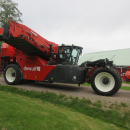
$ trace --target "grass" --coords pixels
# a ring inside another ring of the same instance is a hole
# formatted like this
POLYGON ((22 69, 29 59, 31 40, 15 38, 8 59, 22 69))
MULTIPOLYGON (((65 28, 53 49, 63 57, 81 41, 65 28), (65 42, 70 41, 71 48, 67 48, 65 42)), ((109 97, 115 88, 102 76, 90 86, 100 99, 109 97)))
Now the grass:
POLYGON ((125 86, 121 86, 121 88, 119 89, 125 90, 129 90, 130 92, 130 87, 125 86))
POLYGON ((130 82, 122 81, 123 82, 121 83, 130 84, 130 82))
POLYGON ((82 85, 90 86, 92 85, 86 82, 80 85, 82 85))
POLYGON ((102 106, 102 104, 100 100, 98 100, 98 101, 93 104, 93 105, 98 107, 101 108, 102 106))
MULTIPOLYGON (((129 109, 128 104, 124 102, 119 103, 121 104, 115 103, 111 103, 109 106, 110 109, 117 110, 121 110, 123 108, 127 108, 126 111, 129 109)), ((123 109, 123 111, 124 111, 124 110, 123 109)))
POLYGON ((123 102, 121 102, 121 106, 126 107, 128 107, 128 104, 123 102))
MULTIPOLYGON (((8 92, 0 91, 0 129, 3 130, 44 130, 42 129, 49 130, 95 130, 93 129, 100 130, 119 130, 128 129, 120 126, 117 126, 114 124, 102 121, 103 120, 96 119, 74 111, 67 107, 62 105, 63 106, 56 105, 52 103, 39 99, 35 98, 30 98, 26 96, 22 96, 17 94, 8 92)), ((77 100, 77 98, 73 100, 77 100)))
MULTIPOLYGON (((104 110, 103 111, 100 100, 95 103, 92 102, 88 99, 82 98, 84 99, 78 99, 78 97, 74 98, 72 97, 66 98, 66 96, 62 95, 63 94, 57 95, 54 93, 44 92, 46 93, 42 92, 29 91, 10 86, 5 86, 1 85, 0 87, 0 91, 8 92, 12 94, 18 97, 18 95, 21 101, 21 96, 25 96, 29 98, 28 102, 24 104, 28 105, 31 99, 30 98, 33 98, 33 100, 40 100, 43 104, 47 102, 54 106, 51 107, 50 105, 47 109, 48 111, 49 107, 51 110, 55 105, 59 109, 63 107, 72 112, 80 114, 85 116, 89 116, 90 117, 95 119, 93 120, 98 120, 112 124, 118 126, 123 129, 130 128, 130 111, 125 111, 125 113, 121 113, 115 110, 104 110)), ((5 105, 7 102, 9 106, 5 106, 5 108, 2 108, 3 105, 2 101, 0 104, 2 104, 0 108, 1 110, 3 109, 4 112, 2 112, 4 116, 6 113, 4 110, 8 111, 9 110, 9 112, 7 115, 7 118, 9 113, 11 114, 10 120, 12 120, 13 116, 13 113, 15 113, 14 118, 15 119, 17 114, 17 116, 19 116, 20 111, 25 116, 21 118, 24 120, 25 120, 23 124, 23 125, 28 126, 26 123, 28 119, 33 119, 30 121, 35 122, 33 118, 40 118, 38 119, 43 120, 41 117, 37 116, 37 114, 39 110, 39 108, 34 108, 31 106, 27 106, 26 108, 24 111, 24 106, 22 102, 21 106, 20 104, 21 108, 19 112, 15 111, 20 108, 14 108, 21 102, 19 101, 15 102, 16 100, 17 99, 12 99, 12 102, 16 103, 13 106, 10 100, 10 94, 9 95, 8 93, 9 97, 7 95, 7 97, 9 101, 4 101, 5 105), (33 113, 31 117, 26 116, 29 112, 33 113), (32 112, 31 111, 32 109, 36 111, 32 112), (14 110, 10 110, 12 107, 13 109, 14 110), (26 110, 27 109, 28 107, 28 110, 26 110)), ((62 120, 63 122, 62 122, 59 121, 58 124, 55 122, 57 128, 59 127, 60 130, 60 126, 57 125, 59 124, 63 124, 63 128, 69 129, 72 127, 65 127, 64 122, 64 118, 63 118, 66 114, 63 115, 59 120, 62 120)), ((1 123, 1 120, 4 122, 9 123, 8 125, 10 125, 10 122, 4 117, 3 117, 0 119, 0 126, 1 124, 3 128, 3 123, 1 123)), ((57 115, 61 116, 60 112, 58 115, 54 111, 54 117, 53 114, 52 115, 52 119, 57 115)), ((51 118, 50 121, 48 116, 47 121, 48 119, 48 123, 52 122, 51 118)), ((0 97, 0 101, 1 100, 4 98, 0 97)), ((41 114, 42 112, 42 111, 38 113, 41 114)), ((66 117, 67 119, 70 117, 66 117)), ((77 119, 76 117, 73 119, 77 119)), ((19 123, 18 121, 18 125, 19 127, 19 123)), ((43 109, 45 107, 44 105, 43 109)), ((31 103, 34 104, 36 103, 31 103)), ((33 123, 36 124, 38 123, 33 123)))

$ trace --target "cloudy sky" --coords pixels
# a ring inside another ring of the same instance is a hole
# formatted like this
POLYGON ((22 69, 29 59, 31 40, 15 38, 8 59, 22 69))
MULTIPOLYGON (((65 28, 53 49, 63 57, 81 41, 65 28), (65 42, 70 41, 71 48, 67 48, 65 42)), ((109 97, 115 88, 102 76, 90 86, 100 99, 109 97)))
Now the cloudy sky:
POLYGON ((121 49, 130 48, 130 0, 12 0, 18 4, 18 8, 23 14, 21 18, 23 20, 23 24, 27 26, 48 40, 54 42, 58 44, 73 44, 78 45, 83 47, 83 54, 104 51, 114 50, 121 49))

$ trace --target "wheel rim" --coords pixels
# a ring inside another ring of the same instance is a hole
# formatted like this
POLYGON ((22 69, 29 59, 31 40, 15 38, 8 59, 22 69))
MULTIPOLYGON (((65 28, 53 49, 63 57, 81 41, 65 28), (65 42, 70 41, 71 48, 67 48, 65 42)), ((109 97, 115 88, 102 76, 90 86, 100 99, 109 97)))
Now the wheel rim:
POLYGON ((12 68, 8 68, 6 72, 6 78, 8 82, 13 82, 16 78, 16 73, 15 69, 11 67, 12 68))
POLYGON ((112 90, 114 88, 115 84, 115 80, 113 76, 109 73, 105 72, 102 72, 98 74, 95 78, 95 85, 97 89, 103 92, 108 92, 112 90))

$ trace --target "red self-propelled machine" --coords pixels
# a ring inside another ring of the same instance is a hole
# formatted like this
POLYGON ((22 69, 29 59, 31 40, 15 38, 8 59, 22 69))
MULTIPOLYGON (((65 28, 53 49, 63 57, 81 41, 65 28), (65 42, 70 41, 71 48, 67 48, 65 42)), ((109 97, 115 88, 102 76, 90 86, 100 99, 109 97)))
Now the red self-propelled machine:
POLYGON ((4 28, 0 28, 0 41, 4 41, 1 47, 0 58, 0 71, 3 72, 5 81, 9 84, 18 84, 22 80, 32 80, 52 83, 53 82, 69 83, 81 85, 79 84, 86 82, 90 83, 94 91, 98 94, 108 96, 115 94, 119 89, 122 83, 121 78, 118 72, 114 69, 112 61, 108 61, 108 59, 102 59, 95 61, 91 62, 87 61, 78 66, 78 60, 83 48, 79 46, 75 46, 74 44, 70 45, 64 45, 66 44, 59 45, 49 41, 40 36, 40 35, 31 29, 24 25, 8 20, 9 24, 4 26, 4 28))

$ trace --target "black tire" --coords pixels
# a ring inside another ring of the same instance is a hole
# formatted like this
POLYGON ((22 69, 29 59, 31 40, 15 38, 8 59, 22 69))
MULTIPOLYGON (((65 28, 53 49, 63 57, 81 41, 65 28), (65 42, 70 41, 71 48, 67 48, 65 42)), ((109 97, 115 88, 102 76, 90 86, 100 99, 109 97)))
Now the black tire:
POLYGON ((105 96, 111 96, 115 94, 120 88, 122 83, 122 80, 119 74, 115 69, 111 68, 107 69, 109 68, 100 68, 96 70, 95 70, 92 75, 91 78, 91 85, 93 89, 97 94, 105 96))
POLYGON ((19 65, 13 64, 11 64, 7 66, 4 71, 4 78, 7 84, 11 85, 15 85, 19 83, 22 78, 22 73, 21 69, 17 66, 19 65))

